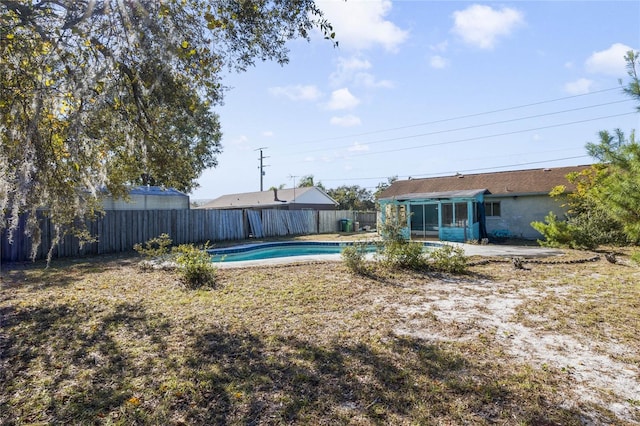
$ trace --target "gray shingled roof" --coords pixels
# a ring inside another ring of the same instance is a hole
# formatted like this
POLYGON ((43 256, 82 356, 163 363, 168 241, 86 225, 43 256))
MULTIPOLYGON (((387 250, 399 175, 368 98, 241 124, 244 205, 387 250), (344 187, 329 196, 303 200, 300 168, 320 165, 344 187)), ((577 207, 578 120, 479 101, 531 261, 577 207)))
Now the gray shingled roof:
POLYGON ((455 191, 469 191, 486 190, 489 194, 500 195, 547 194, 557 185, 566 185, 569 190, 574 188, 567 182, 566 175, 573 172, 579 172, 591 166, 573 166, 547 169, 535 169, 452 176, 397 181, 381 193, 379 199, 393 199, 413 197, 417 194, 436 193, 455 191))
POLYGON ((288 204, 294 201, 299 203, 300 197, 304 198, 305 193, 312 191, 319 191, 326 196, 327 200, 325 204, 336 205, 335 201, 321 190, 315 187, 306 187, 302 188, 277 189, 277 201, 273 190, 224 195, 203 205, 198 207, 202 209, 239 208, 264 207, 269 208, 288 204))

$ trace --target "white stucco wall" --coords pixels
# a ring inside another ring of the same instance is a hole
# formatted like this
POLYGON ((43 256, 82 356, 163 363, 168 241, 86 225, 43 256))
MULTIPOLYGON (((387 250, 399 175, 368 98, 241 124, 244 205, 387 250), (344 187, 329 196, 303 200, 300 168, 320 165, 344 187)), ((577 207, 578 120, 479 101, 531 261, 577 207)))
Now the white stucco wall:
POLYGON ((333 205, 331 198, 324 194, 320 191, 311 189, 303 192, 300 195, 296 194, 295 202, 301 204, 329 204, 333 205))
POLYGON ((499 197, 485 197, 485 202, 499 201, 501 206, 501 217, 486 217, 487 232, 490 236, 495 230, 508 230, 511 235, 519 238, 532 239, 537 239, 543 236, 529 224, 533 221, 544 221, 545 216, 552 210, 559 218, 564 218, 564 211, 559 201, 553 199, 547 195, 537 195, 529 196, 521 195, 523 196, 499 197))

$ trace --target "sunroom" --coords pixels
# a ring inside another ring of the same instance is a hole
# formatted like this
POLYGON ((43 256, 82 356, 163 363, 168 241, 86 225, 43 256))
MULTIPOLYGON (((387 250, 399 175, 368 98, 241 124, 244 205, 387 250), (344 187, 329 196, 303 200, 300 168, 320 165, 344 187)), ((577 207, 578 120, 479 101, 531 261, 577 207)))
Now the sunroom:
POLYGON ((381 210, 381 219, 384 223, 387 219, 396 218, 403 225, 403 234, 408 239, 413 237, 424 238, 433 237, 442 241, 461 242, 480 239, 486 237, 484 206, 484 194, 488 192, 485 188, 484 189, 464 190, 426 193, 414 193, 379 199, 381 210))

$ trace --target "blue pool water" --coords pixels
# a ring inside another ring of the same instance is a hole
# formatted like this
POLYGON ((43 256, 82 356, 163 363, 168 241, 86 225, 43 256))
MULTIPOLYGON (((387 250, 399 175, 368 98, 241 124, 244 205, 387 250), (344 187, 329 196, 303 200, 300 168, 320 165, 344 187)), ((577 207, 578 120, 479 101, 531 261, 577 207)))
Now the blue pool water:
MULTIPOLYGON (((279 242, 254 244, 218 249, 211 249, 207 251, 213 256, 213 262, 230 262, 267 259, 286 257, 313 255, 340 254, 345 247, 352 245, 352 243, 338 242, 279 242)), ((376 244, 368 244, 367 251, 373 253, 376 249, 376 244)), ((432 246, 436 243, 425 243, 425 246, 432 246)))

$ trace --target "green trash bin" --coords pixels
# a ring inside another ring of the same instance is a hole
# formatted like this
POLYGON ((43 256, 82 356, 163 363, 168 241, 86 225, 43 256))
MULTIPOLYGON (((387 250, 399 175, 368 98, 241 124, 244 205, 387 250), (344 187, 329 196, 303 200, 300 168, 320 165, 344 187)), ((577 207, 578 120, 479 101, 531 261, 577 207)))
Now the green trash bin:
POLYGON ((346 227, 346 232, 353 232, 353 221, 351 220, 347 220, 346 227))
POLYGON ((340 219, 339 222, 339 228, 340 232, 347 232, 347 229, 348 219, 340 219))

